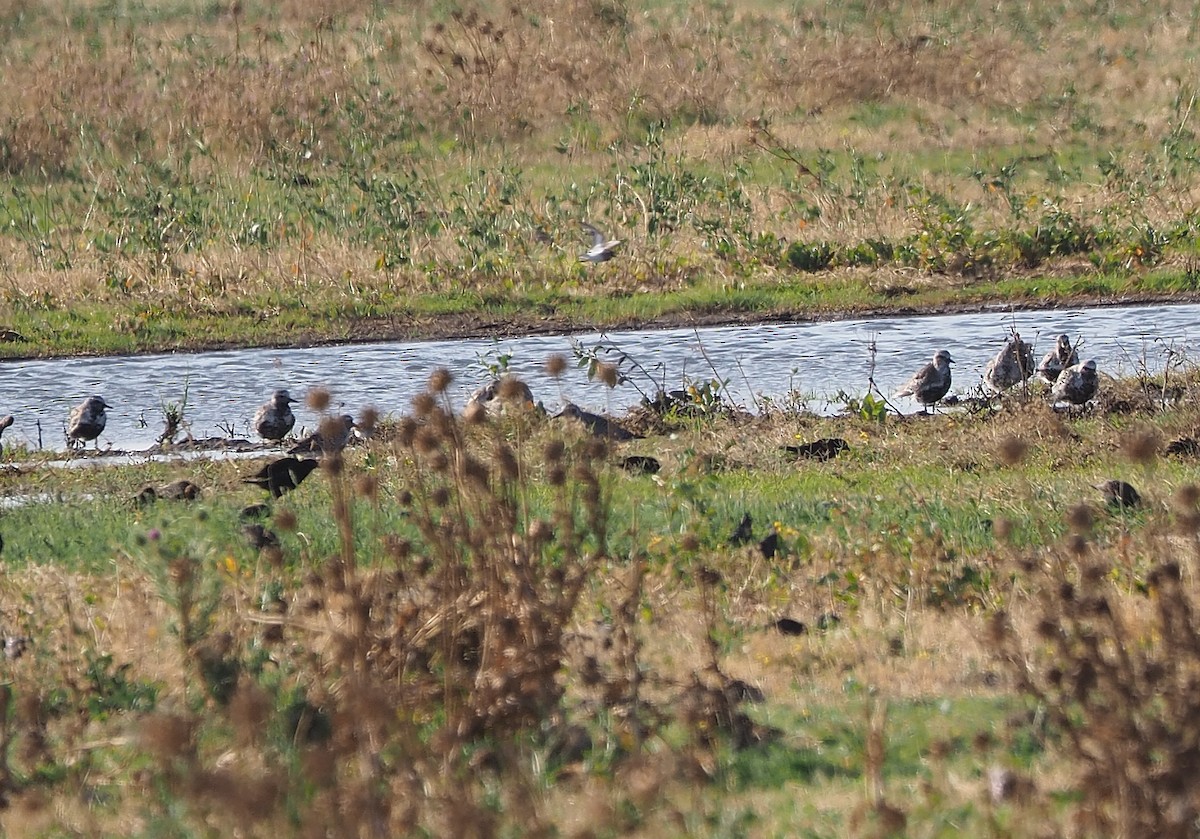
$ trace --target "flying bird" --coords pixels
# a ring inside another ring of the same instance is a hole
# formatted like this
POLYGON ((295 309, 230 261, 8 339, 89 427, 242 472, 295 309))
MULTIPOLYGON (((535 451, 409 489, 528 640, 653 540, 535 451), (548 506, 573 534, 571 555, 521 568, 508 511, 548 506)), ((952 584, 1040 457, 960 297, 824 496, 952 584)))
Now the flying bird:
POLYGON ((895 392, 895 396, 913 396, 924 408, 926 412, 947 394, 951 385, 951 376, 950 365, 954 363, 949 352, 945 350, 939 350, 934 356, 932 362, 926 365, 907 382, 895 392))
POLYGON ((242 479, 244 483, 256 485, 269 491, 273 498, 277 498, 297 488, 320 464, 314 459, 298 459, 294 457, 285 457, 272 461, 253 474, 242 479))
POLYGON ((339 417, 330 417, 323 420, 318 431, 301 440, 288 449, 288 454, 314 453, 327 454, 333 454, 341 451, 347 444, 356 425, 352 415, 344 414, 339 417))
POLYGON ((997 393, 1004 391, 1027 380, 1034 372, 1032 346, 1020 338, 1019 334, 1014 332, 1006 342, 1003 348, 987 364, 984 374, 984 380, 988 387, 997 393))
POLYGON ((256 432, 265 440, 277 442, 282 440, 293 429, 295 422, 295 417, 289 405, 298 401, 291 397, 287 389, 276 389, 273 394, 271 400, 260 407, 254 416, 253 423, 256 432))
POLYGON ((1054 384, 1051 395, 1054 402, 1066 402, 1073 406, 1084 405, 1098 393, 1099 381, 1096 362, 1090 359, 1080 364, 1072 365, 1062 371, 1054 384))
POLYGON ((1053 386, 1063 370, 1079 363, 1078 355, 1076 349, 1072 346, 1068 334, 1059 334, 1056 339, 1055 348, 1044 356, 1037 369, 1038 376, 1053 386))
POLYGON ((616 251, 622 240, 608 240, 602 232, 589 223, 583 221, 582 226, 592 235, 593 243, 590 249, 578 257, 580 262, 598 263, 608 261, 616 255, 616 251))
POLYGON ((73 447, 77 445, 85 447, 87 441, 96 440, 103 431, 106 425, 106 409, 111 408, 102 397, 93 395, 88 397, 70 413, 66 435, 68 446, 73 447))

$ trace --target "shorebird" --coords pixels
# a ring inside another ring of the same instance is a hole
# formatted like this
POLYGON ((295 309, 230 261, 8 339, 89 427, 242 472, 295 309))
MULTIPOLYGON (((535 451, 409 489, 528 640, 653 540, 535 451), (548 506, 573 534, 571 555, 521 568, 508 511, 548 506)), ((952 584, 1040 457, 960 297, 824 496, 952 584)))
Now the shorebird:
POLYGON ((580 262, 598 263, 607 261, 613 258, 621 240, 608 240, 602 232, 589 223, 583 221, 582 226, 592 235, 593 241, 592 247, 578 257, 580 262))
MULTIPOLYGON (((106 425, 106 417, 105 410, 113 406, 108 405, 102 397, 93 395, 87 398, 70 412, 66 434, 68 446, 72 448, 76 445, 85 446, 87 441, 96 440, 103 431, 106 425)), ((97 449, 99 445, 97 440, 97 449)))
POLYGON ((320 465, 316 459, 298 459, 294 457, 283 457, 267 464, 254 474, 243 478, 244 483, 256 485, 269 491, 273 498, 277 498, 297 488, 309 474, 320 465))
POLYGON ((990 360, 985 369, 984 380, 988 387, 998 393, 1024 382, 1034 373, 1032 346, 1020 338, 1019 334, 1014 332, 997 355, 990 360))
POLYGON ((1095 396, 1098 390, 1099 384, 1096 362, 1090 359, 1080 364, 1072 365, 1062 371, 1055 382, 1051 394, 1054 402, 1066 402, 1073 406, 1083 405, 1095 396))
POLYGON ((495 408, 502 412, 505 402, 512 401, 524 407, 531 407, 535 405, 533 394, 530 388, 523 381, 511 376, 505 376, 500 378, 494 378, 487 384, 476 389, 467 400, 467 405, 477 404, 490 411, 495 408))
MULTIPOLYGON (((7 415, 0 419, 0 435, 2 435, 3 431, 12 426, 14 422, 14 417, 11 415, 7 415)), ((0 453, 2 453, 2 448, 0 448, 0 453)))
POLYGON ((356 425, 352 415, 344 414, 339 417, 329 417, 323 420, 319 429, 287 450, 289 454, 311 453, 330 454, 340 452, 347 444, 356 425))
POLYGON ((1060 334, 1056 339, 1055 348, 1044 356, 1037 369, 1038 376, 1053 386, 1063 370, 1079 363, 1078 355, 1076 349, 1072 346, 1068 335, 1060 334))
POLYGON ((1130 483, 1120 480, 1110 479, 1093 485, 1095 489, 1100 490, 1106 502, 1112 507, 1127 508, 1138 507, 1141 503, 1141 495, 1130 483))
POLYGON ((282 440, 293 429, 295 422, 295 417, 290 407, 296 400, 292 398, 286 389, 276 389, 273 394, 271 400, 260 407, 254 417, 253 424, 256 431, 265 440, 277 442, 282 440))
POLYGON ((954 363, 949 352, 945 350, 939 350, 934 356, 932 362, 926 365, 907 382, 895 392, 895 396, 913 396, 924 408, 926 412, 946 395, 951 385, 951 376, 950 365, 954 363))
POLYGON ((794 445, 786 445, 782 447, 783 454, 797 458, 806 458, 821 461, 827 461, 836 457, 843 451, 849 448, 848 442, 842 438, 821 438, 811 442, 794 445))
POLYGON ((639 436, 627 430, 612 420, 600 415, 583 410, 570 402, 565 402, 563 409, 554 418, 567 418, 579 420, 589 432, 595 436, 607 438, 616 441, 625 441, 639 438, 639 436))

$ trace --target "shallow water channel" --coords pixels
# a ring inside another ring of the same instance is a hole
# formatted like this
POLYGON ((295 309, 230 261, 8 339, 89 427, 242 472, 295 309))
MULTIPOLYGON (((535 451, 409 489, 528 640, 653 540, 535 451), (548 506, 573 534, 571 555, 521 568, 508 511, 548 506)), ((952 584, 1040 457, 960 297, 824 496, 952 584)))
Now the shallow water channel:
MULTIPOLYGON (((472 390, 489 380, 488 365, 509 354, 509 369, 529 383, 537 399, 554 412, 566 398, 594 411, 617 413, 641 399, 638 389, 626 383, 611 392, 573 364, 558 383, 544 375, 544 361, 557 352, 574 362, 573 347, 614 346, 638 363, 644 374, 626 364, 622 367, 645 391, 719 378, 727 381, 728 395, 751 410, 767 399, 779 402, 795 392, 815 411, 832 412, 840 408, 839 390, 859 396, 867 392, 871 341, 876 342, 876 383, 889 394, 942 347, 955 358, 952 393, 966 394, 978 389, 986 362, 1002 346, 1012 326, 1035 345, 1036 359, 1049 350, 1060 331, 1082 341, 1081 358, 1095 358, 1103 375, 1122 376, 1162 370, 1172 352, 1195 360, 1200 305, 1189 304, 894 317, 797 324, 780 324, 487 339, 360 344, 297 349, 265 349, 155 355, 0 362, 0 414, 12 413, 16 420, 2 442, 64 450, 66 414, 87 394, 100 394, 113 406, 100 448, 145 449, 153 444, 162 428, 163 404, 181 401, 195 437, 236 436, 255 440, 249 424, 254 412, 275 387, 287 387, 299 398, 311 387, 324 386, 334 395, 331 409, 355 414, 368 405, 385 414, 403 414, 435 368, 446 367, 453 373, 452 400, 460 407, 472 390)), ((298 404, 296 433, 317 427, 319 417, 298 404)), ((902 409, 918 408, 910 399, 895 400, 902 409)))

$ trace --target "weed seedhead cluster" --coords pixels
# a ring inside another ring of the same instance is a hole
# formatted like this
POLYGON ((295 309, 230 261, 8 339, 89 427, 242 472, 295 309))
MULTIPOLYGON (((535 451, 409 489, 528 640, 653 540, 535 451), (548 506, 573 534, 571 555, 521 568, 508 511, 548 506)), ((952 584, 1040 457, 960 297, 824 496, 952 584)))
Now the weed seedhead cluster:
POLYGON ((1195 778, 1200 768, 1200 714, 1196 713, 1200 686, 1200 629, 1195 588, 1175 558, 1156 561, 1145 576, 1144 592, 1126 592, 1114 582, 1114 563, 1103 548, 1090 540, 1096 517, 1083 506, 1071 511, 1066 558, 1025 565, 1038 583, 1036 606, 1026 631, 1006 611, 997 612, 990 624, 990 639, 1020 691, 1035 700, 1061 735, 1061 743, 1081 774, 1076 787, 1084 797, 1080 813, 1089 835, 1193 837, 1200 807, 1195 778))

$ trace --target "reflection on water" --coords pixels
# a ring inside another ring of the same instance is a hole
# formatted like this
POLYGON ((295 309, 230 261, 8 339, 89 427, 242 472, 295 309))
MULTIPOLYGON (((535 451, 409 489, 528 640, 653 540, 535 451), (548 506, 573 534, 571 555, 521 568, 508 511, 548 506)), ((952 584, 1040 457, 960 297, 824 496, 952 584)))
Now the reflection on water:
MULTIPOLYGON (((199 437, 234 435, 254 439, 249 423, 257 407, 279 386, 300 394, 315 386, 327 387, 335 398, 330 410, 355 412, 368 405, 387 413, 403 414, 435 368, 448 367, 456 378, 449 394, 457 407, 488 377, 487 365, 511 354, 510 370, 523 377, 550 411, 567 398, 591 410, 617 412, 640 400, 640 392, 629 383, 612 390, 586 380, 586 370, 573 364, 558 382, 546 376, 543 362, 555 352, 572 358, 571 336, 538 336, 518 338, 387 343, 295 349, 268 349, 0 363, 0 413, 13 413, 17 421, 2 440, 62 450, 68 410, 91 393, 101 394, 113 406, 101 444, 130 449, 150 447, 162 429, 162 406, 185 400, 192 433, 199 437)), ((872 340, 877 347, 875 380, 889 394, 942 347, 955 357, 953 392, 966 393, 979 385, 985 364, 1003 343, 1011 326, 1034 344, 1037 358, 1050 349, 1060 331, 1082 340, 1081 358, 1095 357, 1102 373, 1119 376, 1162 369, 1170 349, 1193 357, 1193 327, 1200 313, 1199 305, 1158 306, 904 317, 797 324, 779 324, 576 335, 573 339, 587 349, 603 341, 616 345, 640 365, 641 373, 629 368, 630 377, 647 392, 662 384, 669 390, 688 380, 724 379, 733 398, 752 409, 761 399, 782 400, 793 391, 805 395, 812 410, 831 410, 830 401, 839 392, 866 393, 872 340)), ((318 416, 301 405, 297 407, 297 432, 317 426, 318 416)), ((915 404, 900 399, 900 407, 916 409, 915 404)))

